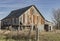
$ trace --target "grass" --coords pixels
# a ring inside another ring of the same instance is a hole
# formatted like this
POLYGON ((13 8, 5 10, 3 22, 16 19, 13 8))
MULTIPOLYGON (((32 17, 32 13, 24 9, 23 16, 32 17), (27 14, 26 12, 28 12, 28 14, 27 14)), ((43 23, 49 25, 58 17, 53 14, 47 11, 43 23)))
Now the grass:
POLYGON ((41 41, 60 41, 60 33, 51 32, 47 32, 43 34, 40 34, 40 38, 39 36, 40 40, 41 41))
MULTIPOLYGON (((60 41, 60 31, 56 31, 58 32, 40 32, 39 36, 39 40, 42 41, 60 41)), ((7 36, 8 37, 7 41, 9 40, 10 41, 17 41, 18 40, 17 37, 20 39, 20 41, 27 41, 25 39, 20 37, 19 35, 17 36, 16 35, 16 31, 14 36, 14 33, 12 36, 13 37, 15 38, 11 38, 11 37, 11 33, 6 35, 1 32, 0 35, 0 41, 6 41, 7 36), (1 33, 2 33, 2 34, 1 35, 1 33)))

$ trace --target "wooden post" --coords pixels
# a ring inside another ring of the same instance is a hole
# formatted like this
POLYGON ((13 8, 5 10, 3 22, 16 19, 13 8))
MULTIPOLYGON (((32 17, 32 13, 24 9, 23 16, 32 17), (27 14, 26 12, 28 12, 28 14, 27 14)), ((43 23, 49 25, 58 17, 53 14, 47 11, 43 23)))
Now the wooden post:
POLYGON ((38 30, 38 41, 39 41, 39 28, 38 30))
POLYGON ((0 30, 1 28, 1 20, 0 22, 0 30))
POLYGON ((33 30, 33 14, 32 16, 32 32, 33 30))
POLYGON ((36 28, 36 41, 38 40, 38 28, 36 28))
POLYGON ((39 41, 39 16, 37 16, 37 26, 38 36, 38 40, 36 41, 39 41))
MULTIPOLYGON (((37 25, 36 25, 36 41, 39 41, 39 33, 41 33, 39 32, 39 23, 38 22, 39 22, 39 19, 37 19, 37 25)), ((39 17, 38 17, 39 18, 39 17)))
POLYGON ((31 29, 31 27, 27 36, 28 37, 27 40, 28 41, 30 40, 31 29))
POLYGON ((20 26, 19 24, 18 31, 20 31, 20 26))
POLYGON ((19 19, 19 23, 18 32, 20 29, 20 17, 19 19))
POLYGON ((37 26, 36 29, 36 41, 39 41, 39 30, 37 26))
POLYGON ((13 31, 12 30, 12 26, 13 25, 9 26, 9 30, 13 31))

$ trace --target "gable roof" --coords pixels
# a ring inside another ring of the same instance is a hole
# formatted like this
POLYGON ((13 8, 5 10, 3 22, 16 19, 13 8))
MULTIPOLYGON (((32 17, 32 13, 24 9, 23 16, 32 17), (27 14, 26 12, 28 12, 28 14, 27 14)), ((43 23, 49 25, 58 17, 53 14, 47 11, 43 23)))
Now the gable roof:
POLYGON ((19 17, 20 16, 27 10, 31 7, 34 6, 35 8, 44 19, 45 19, 36 7, 35 5, 33 5, 23 8, 12 11, 9 15, 2 19, 3 20, 9 18, 19 17))

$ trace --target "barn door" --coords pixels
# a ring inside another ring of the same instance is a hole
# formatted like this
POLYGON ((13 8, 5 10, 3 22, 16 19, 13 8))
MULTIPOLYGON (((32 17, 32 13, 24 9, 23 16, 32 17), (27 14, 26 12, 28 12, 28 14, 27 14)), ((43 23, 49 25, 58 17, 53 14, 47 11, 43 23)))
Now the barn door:
POLYGON ((48 27, 49 27, 46 23, 44 26, 45 31, 49 31, 48 27))

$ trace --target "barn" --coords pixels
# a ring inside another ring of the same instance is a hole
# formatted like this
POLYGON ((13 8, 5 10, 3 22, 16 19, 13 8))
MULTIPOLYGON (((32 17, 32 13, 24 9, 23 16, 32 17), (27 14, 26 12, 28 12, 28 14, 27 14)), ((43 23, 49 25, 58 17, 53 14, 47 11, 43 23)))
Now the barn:
POLYGON ((45 18, 43 16, 36 7, 35 5, 32 5, 19 9, 11 11, 11 13, 7 16, 1 20, 1 29, 6 29, 15 30, 19 30, 30 29, 30 27, 32 31, 36 30, 37 27, 40 31, 45 31, 47 29, 44 29, 45 25, 45 18))

